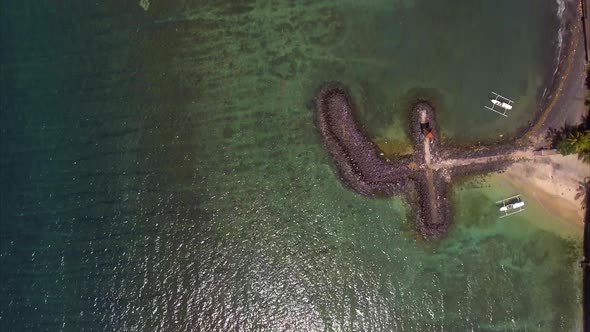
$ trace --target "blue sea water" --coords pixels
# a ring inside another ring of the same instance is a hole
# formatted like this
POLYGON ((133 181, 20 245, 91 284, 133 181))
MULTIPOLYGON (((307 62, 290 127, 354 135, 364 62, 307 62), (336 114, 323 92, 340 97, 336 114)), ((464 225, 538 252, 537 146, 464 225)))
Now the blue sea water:
POLYGON ((339 183, 315 132, 310 100, 323 81, 338 80, 350 87, 368 132, 377 140, 405 141, 405 101, 418 92, 438 100, 444 135, 466 139, 490 138, 526 123, 552 73, 558 23, 554 1, 444 1, 338 2, 228 2, 152 1, 147 11, 134 2, 1 1, 0 203, 0 331, 324 331, 559 331, 575 328, 580 314, 578 256, 580 239, 548 232, 520 217, 507 225, 498 222, 489 192, 502 190, 477 181, 455 187, 456 224, 447 238, 426 244, 415 235, 404 205, 398 198, 370 200, 345 190, 339 183), (480 107, 488 91, 500 86, 520 104, 509 126, 480 107), (510 52, 487 45, 505 42, 510 37, 510 52))

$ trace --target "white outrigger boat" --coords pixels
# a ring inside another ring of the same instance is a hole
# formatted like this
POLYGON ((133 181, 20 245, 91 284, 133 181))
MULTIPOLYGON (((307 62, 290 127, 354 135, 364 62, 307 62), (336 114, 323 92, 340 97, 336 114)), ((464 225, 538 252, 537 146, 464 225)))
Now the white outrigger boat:
POLYGON ((524 211, 524 206, 525 204, 520 197, 520 195, 516 195, 496 202, 496 204, 500 204, 502 205, 499 210, 499 211, 504 213, 505 214, 500 217, 502 218, 506 217, 510 215, 518 213, 524 211))
POLYGON ((491 102, 493 107, 485 106, 485 108, 492 111, 505 117, 507 117, 507 111, 511 110, 512 108, 513 101, 507 98, 492 91, 491 94, 492 94, 496 97, 494 99, 490 99, 491 102), (497 106, 499 110, 496 109, 497 106))

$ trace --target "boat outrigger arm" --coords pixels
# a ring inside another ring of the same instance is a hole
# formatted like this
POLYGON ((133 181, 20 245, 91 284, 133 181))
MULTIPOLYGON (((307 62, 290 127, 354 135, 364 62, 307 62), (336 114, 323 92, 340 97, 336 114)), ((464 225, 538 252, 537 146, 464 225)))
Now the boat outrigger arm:
POLYGON ((492 104, 492 107, 487 106, 483 106, 487 109, 492 111, 505 117, 507 117, 507 111, 511 110, 512 108, 513 101, 503 96, 492 91, 491 94, 495 96, 495 98, 490 100, 492 104))
POLYGON ((499 211, 505 213, 499 218, 502 218, 524 211, 524 206, 525 204, 520 197, 520 195, 516 195, 496 202, 496 204, 501 204, 499 211))

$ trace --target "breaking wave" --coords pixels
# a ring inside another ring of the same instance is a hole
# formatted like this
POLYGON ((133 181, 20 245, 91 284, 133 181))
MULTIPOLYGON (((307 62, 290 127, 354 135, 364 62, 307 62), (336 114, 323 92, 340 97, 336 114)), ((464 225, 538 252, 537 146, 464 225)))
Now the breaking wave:
POLYGON ((554 74, 556 73, 559 67, 562 49, 563 41, 563 36, 565 31, 566 23, 566 19, 564 16, 566 6, 565 1, 567 0, 556 0, 557 6, 557 16, 559 20, 559 26, 557 38, 557 65, 556 63, 554 74))

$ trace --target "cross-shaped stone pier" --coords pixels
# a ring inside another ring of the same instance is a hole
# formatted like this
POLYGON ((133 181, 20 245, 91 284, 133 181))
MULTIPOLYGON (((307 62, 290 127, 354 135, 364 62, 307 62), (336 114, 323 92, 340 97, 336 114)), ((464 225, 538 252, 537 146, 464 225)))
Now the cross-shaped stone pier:
POLYGON ((354 104, 343 88, 336 86, 328 86, 321 90, 315 101, 316 113, 316 123, 323 142, 331 157, 342 182, 348 187, 361 194, 369 196, 389 196, 403 193, 411 206, 417 230, 426 238, 437 237, 446 234, 452 217, 450 194, 451 180, 455 177, 485 173, 499 170, 518 160, 529 159, 533 157, 532 149, 521 143, 516 142, 502 145, 485 146, 469 149, 443 145, 437 136, 438 130, 435 113, 431 105, 425 101, 417 102, 412 110, 410 128, 414 150, 414 154, 397 157, 393 160, 385 159, 374 143, 370 141, 355 117, 354 104))

